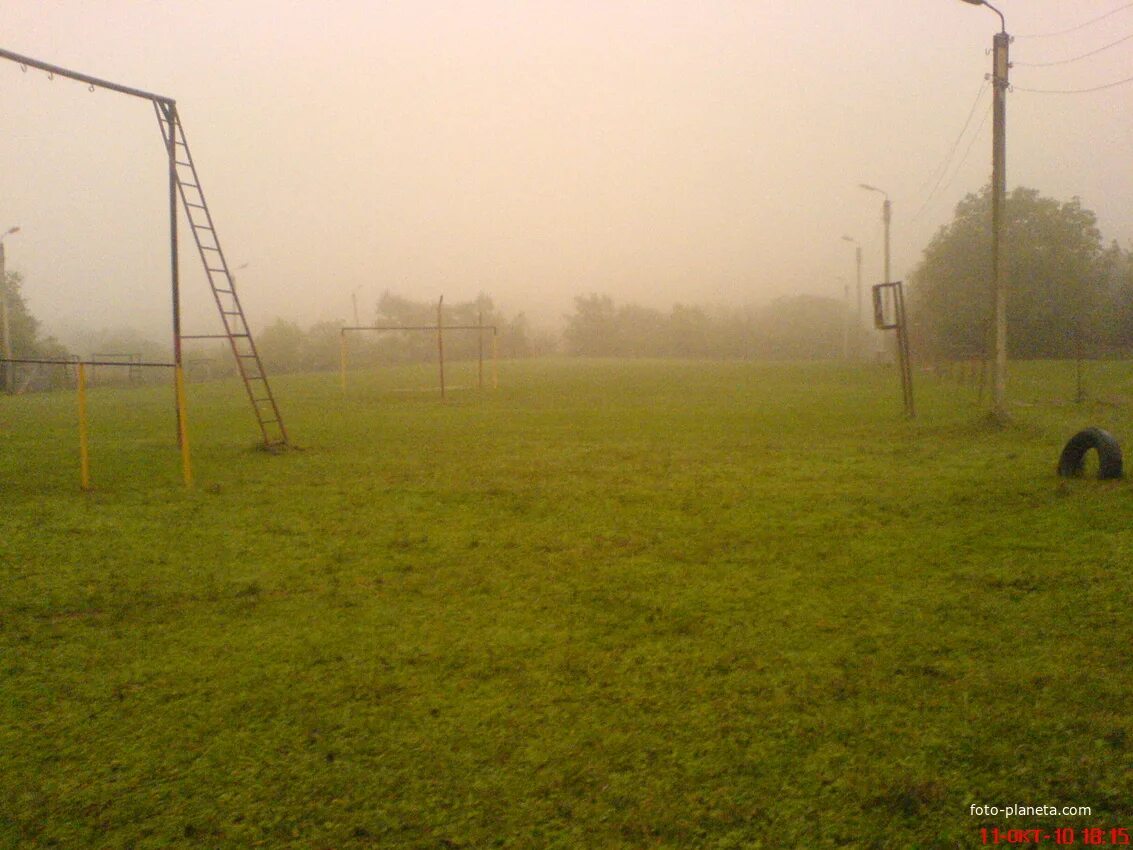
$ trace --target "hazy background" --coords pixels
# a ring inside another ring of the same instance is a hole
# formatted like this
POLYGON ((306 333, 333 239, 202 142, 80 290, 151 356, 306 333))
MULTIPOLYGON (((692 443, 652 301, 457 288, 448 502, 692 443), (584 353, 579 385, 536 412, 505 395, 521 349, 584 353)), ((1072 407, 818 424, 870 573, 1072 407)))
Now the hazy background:
MULTIPOLYGON (((0 47, 175 98, 229 261, 254 328, 280 316, 303 323, 350 318, 353 292, 366 319, 384 288, 419 300, 461 301, 487 291, 506 312, 525 311, 535 322, 557 323, 575 295, 595 291, 661 308, 676 302, 737 305, 789 294, 839 295, 854 275, 852 235, 864 245, 866 284, 881 278, 881 196, 856 188, 863 181, 887 189, 893 201, 893 276, 905 276, 960 197, 987 182, 990 169, 990 44, 1000 21, 991 11, 954 0, 819 2, 644 0, 479 0, 475 2, 305 2, 206 0, 191 3, 6 0, 0 8, 0 47)), ((149 104, 0 61, 0 228, 23 227, 6 241, 9 268, 24 273, 27 304, 49 331, 131 325, 160 340, 168 332, 169 312, 166 170, 159 130, 149 104)), ((1103 235, 1128 245, 1133 234, 1133 84, 1085 94, 1037 94, 1022 89, 1087 89, 1133 76, 1133 39, 1077 62, 1047 67, 1025 65, 1071 59, 1133 34, 1133 4, 1112 0, 1000 0, 1015 42, 1008 112, 1008 181, 1064 200, 1076 195, 1098 214, 1103 235), (1117 9, 1102 21, 1060 35, 1024 38, 1070 29, 1117 9)), ((218 325, 194 249, 184 242, 185 333, 216 332, 218 325)))

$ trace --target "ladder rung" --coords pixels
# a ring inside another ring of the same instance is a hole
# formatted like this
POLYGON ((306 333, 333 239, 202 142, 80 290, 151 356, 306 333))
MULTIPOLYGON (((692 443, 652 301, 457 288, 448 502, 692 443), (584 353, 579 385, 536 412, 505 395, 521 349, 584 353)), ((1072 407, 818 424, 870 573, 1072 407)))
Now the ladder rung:
POLYGON ((192 162, 186 162, 178 160, 175 160, 175 164, 179 166, 192 167, 192 162))
POLYGON ((211 230, 213 229, 212 225, 207 223, 205 224, 200 224, 192 223, 192 227, 195 229, 206 230, 211 230))
POLYGON ((234 294, 234 290, 228 289, 224 289, 214 288, 214 292, 222 294, 234 294))
POLYGON ((192 203, 194 202, 185 201, 185 206, 204 210, 206 207, 201 204, 192 203))
POLYGON ((268 424, 277 423, 280 421, 277 419, 262 419, 260 424, 268 424))
POLYGON ((234 316, 241 315, 241 313, 239 310, 233 311, 222 310, 221 312, 225 315, 230 315, 234 316))
POLYGON ((181 181, 181 186, 184 188, 194 188, 199 190, 201 188, 198 184, 181 181))
POLYGON ((218 246, 200 245, 201 250, 205 250, 209 251, 220 252, 220 248, 218 246))
POLYGON ((223 268, 216 268, 206 267, 206 269, 209 273, 226 274, 227 270, 223 268))

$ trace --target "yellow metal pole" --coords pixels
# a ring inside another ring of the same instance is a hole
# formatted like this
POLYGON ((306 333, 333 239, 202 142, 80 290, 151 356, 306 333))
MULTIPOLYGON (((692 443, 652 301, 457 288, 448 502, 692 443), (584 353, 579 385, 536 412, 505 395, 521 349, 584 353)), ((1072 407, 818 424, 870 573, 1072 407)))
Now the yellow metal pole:
POLYGON ((347 383, 347 353, 346 332, 344 330, 340 332, 340 363, 341 385, 343 391, 345 394, 347 383))
POLYGON ((190 453, 187 428, 187 417, 185 397, 183 369, 180 365, 175 365, 175 379, 179 442, 181 451, 182 465, 184 483, 186 487, 191 487, 193 482, 192 475, 190 453))
POLYGON ((492 385, 494 390, 498 388, 498 370, 497 366, 498 362, 498 338, 496 329, 493 327, 492 346, 492 385))
POLYGON ((81 488, 84 492, 90 489, 90 481, 87 414, 86 393, 86 377, 85 366, 81 361, 78 365, 77 382, 79 426, 81 488))

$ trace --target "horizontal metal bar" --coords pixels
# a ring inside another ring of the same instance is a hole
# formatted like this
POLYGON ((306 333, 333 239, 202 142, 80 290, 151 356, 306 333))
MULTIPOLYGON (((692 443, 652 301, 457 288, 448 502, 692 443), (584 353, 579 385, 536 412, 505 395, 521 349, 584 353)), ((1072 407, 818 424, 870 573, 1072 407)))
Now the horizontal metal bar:
POLYGON ((20 64, 98 87, 172 106, 176 102, 172 98, 115 83, 28 57, 0 48, 0 58, 11 60, 20 64))
POLYGON ((203 335, 180 335, 180 339, 184 340, 203 339, 229 339, 229 334, 205 334, 203 335))
POLYGON ((10 359, 0 358, 0 363, 14 363, 60 365, 122 366, 129 367, 176 367, 175 363, 136 361, 131 362, 125 361, 76 360, 62 359, 10 359))
MULTIPOLYGON (((341 332, 370 330, 381 331, 401 331, 438 330, 438 326, 434 325, 428 326, 348 326, 340 329, 341 332)), ((439 327, 444 330, 496 330, 496 326, 486 325, 444 325, 439 327)))

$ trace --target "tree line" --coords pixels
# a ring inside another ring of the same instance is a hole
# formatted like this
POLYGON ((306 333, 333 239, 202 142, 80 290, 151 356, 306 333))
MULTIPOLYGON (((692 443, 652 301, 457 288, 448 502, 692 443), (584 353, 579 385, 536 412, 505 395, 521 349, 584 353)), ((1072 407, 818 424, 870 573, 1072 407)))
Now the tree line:
MULTIPOLYGON (((762 306, 712 308, 680 303, 665 311, 633 303, 617 303, 608 295, 593 293, 576 297, 561 334, 536 330, 522 313, 508 318, 486 294, 468 302, 443 304, 446 357, 455 360, 476 358, 481 344, 491 345, 492 332, 458 331, 455 326, 491 325, 501 358, 518 358, 560 352, 575 356, 806 359, 832 359, 863 350, 867 331, 848 320, 847 306, 839 299, 802 295, 781 298, 762 306)), ((1133 347, 1133 253, 1114 242, 1105 244, 1094 214, 1076 198, 1062 202, 1021 186, 1009 193, 1004 210, 1009 356, 1020 358, 1094 357, 1128 353, 1133 347)), ((907 283, 914 358, 976 358, 990 349, 992 302, 990 190, 988 186, 958 203, 952 221, 938 229, 907 283)), ((255 336, 268 372, 332 370, 338 368, 342 322, 319 322, 307 327, 279 318, 255 336)), ((363 331, 350 334, 350 362, 355 365, 408 363, 436 359, 436 335, 427 331, 363 331)), ((17 358, 66 358, 71 353, 55 339, 44 336, 23 300, 19 272, 6 273, 12 351, 17 358)), ((386 291, 362 324, 397 327, 436 325, 438 304, 414 300, 386 291)), ((222 377, 234 371, 230 354, 222 345, 186 352, 189 377, 222 377)), ((157 360, 164 347, 129 334, 124 344, 157 360)), ((91 336, 103 349, 115 343, 105 334, 91 336)))
MULTIPOLYGON (((531 327, 525 315, 505 316, 488 295, 482 295, 469 302, 442 304, 441 323, 447 330, 444 341, 446 360, 469 360, 479 358, 482 344, 485 358, 491 356, 492 339, 501 358, 519 358, 548 353, 554 348, 554 341, 531 327), (468 328, 484 325, 483 333, 468 328)), ((257 348, 268 372, 317 371, 337 369, 339 365, 342 322, 319 322, 305 329, 292 321, 278 319, 256 336, 257 348)), ((349 358, 353 365, 390 365, 434 360, 438 357, 436 332, 428 330, 367 330, 348 332, 349 358)), ((437 303, 417 301, 386 291, 381 296, 369 318, 362 321, 363 327, 400 328, 430 328, 438 323, 437 303)))
MULTIPOLYGON (((1004 216, 1009 356, 1020 358, 1096 357, 1128 351, 1133 344, 1133 255, 1115 242, 1105 244, 1094 213, 1083 207, 1078 197, 1064 202, 1041 195, 1037 190, 1019 187, 1007 195, 1004 216)), ((957 205, 953 220, 935 233, 909 282, 909 305, 915 352, 930 357, 958 358, 978 356, 990 350, 993 288, 990 187, 967 196, 957 205)))
POLYGON ((848 344, 857 347, 861 336, 850 328, 853 337, 847 340, 846 310, 841 300, 807 295, 780 298, 764 306, 710 309, 694 305, 676 304, 667 312, 631 303, 617 304, 607 295, 592 294, 574 298, 574 312, 567 316, 562 339, 565 352, 571 355, 617 357, 668 357, 756 359, 823 359, 840 357, 848 344))

